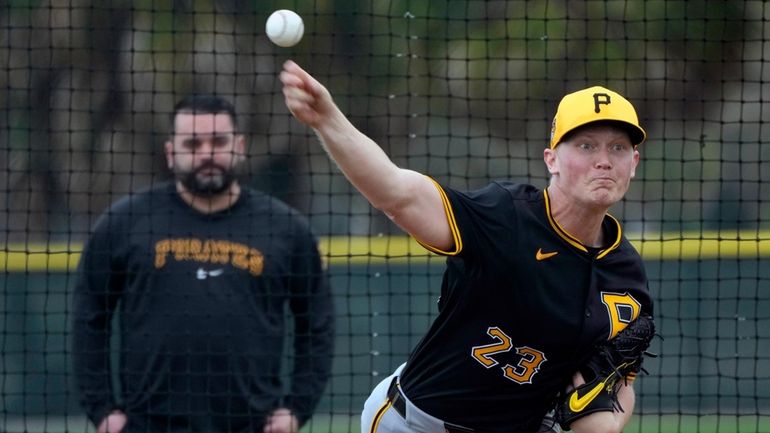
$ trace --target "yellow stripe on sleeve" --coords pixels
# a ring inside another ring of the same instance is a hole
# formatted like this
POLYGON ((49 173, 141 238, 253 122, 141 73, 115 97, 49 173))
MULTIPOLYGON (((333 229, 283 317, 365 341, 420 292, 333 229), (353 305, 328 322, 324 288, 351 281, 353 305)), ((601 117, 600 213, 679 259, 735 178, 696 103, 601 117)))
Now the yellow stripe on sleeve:
POLYGON ((454 243, 454 249, 450 251, 445 251, 424 243, 418 239, 414 238, 421 246, 434 253, 449 256, 453 256, 459 254, 462 250, 462 240, 451 205, 445 191, 443 189, 436 181, 428 176, 426 176, 434 185, 440 194, 445 213, 450 229, 454 243))

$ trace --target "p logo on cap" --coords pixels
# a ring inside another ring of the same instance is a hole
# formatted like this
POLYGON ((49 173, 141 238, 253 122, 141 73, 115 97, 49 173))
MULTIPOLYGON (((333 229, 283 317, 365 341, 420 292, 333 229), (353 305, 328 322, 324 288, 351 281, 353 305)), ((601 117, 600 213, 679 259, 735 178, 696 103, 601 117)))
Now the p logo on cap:
POLYGON ((638 145, 646 139, 646 132, 640 126, 636 112, 632 104, 620 94, 600 86, 595 86, 565 95, 559 104, 551 129, 550 148, 555 148, 561 141, 567 133, 581 126, 598 121, 611 121, 626 129, 633 145, 638 145))

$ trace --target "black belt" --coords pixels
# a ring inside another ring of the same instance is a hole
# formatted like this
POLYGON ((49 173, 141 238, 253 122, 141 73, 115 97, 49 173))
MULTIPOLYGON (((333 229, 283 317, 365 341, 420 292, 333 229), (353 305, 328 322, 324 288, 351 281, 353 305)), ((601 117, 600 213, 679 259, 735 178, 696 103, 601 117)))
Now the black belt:
POLYGON ((396 410, 396 412, 404 418, 406 418, 406 412, 405 407, 406 405, 404 397, 401 392, 398 383, 397 377, 394 377, 390 385, 387 393, 387 397, 390 402, 392 407, 396 410))
MULTIPOLYGON (((401 417, 406 418, 406 400, 400 389, 398 382, 397 377, 394 377, 388 389, 387 397, 392 407, 401 417)), ((473 429, 450 423, 444 421, 444 428, 446 433, 475 433, 475 430, 473 429)))

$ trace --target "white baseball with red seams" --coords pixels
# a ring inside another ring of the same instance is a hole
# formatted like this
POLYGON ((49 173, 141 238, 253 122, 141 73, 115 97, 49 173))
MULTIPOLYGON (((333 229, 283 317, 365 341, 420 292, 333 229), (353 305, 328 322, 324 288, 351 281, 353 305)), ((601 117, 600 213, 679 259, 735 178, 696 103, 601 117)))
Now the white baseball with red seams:
POLYGON ((302 18, 296 13, 290 10, 282 9, 274 12, 269 16, 266 22, 266 33, 269 39, 278 46, 285 47, 290 47, 296 45, 301 39, 304 33, 304 24, 302 18))

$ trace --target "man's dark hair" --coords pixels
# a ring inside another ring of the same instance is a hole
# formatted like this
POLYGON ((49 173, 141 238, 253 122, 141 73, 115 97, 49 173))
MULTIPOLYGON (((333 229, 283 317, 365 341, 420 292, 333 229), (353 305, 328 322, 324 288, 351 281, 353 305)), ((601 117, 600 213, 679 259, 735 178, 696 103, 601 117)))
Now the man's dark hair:
POLYGON ((218 96, 203 94, 193 94, 185 97, 176 104, 173 111, 170 116, 171 128, 173 134, 176 116, 180 113, 209 114, 215 114, 224 113, 228 114, 231 118, 234 128, 237 129, 237 118, 234 106, 227 100, 218 96))

